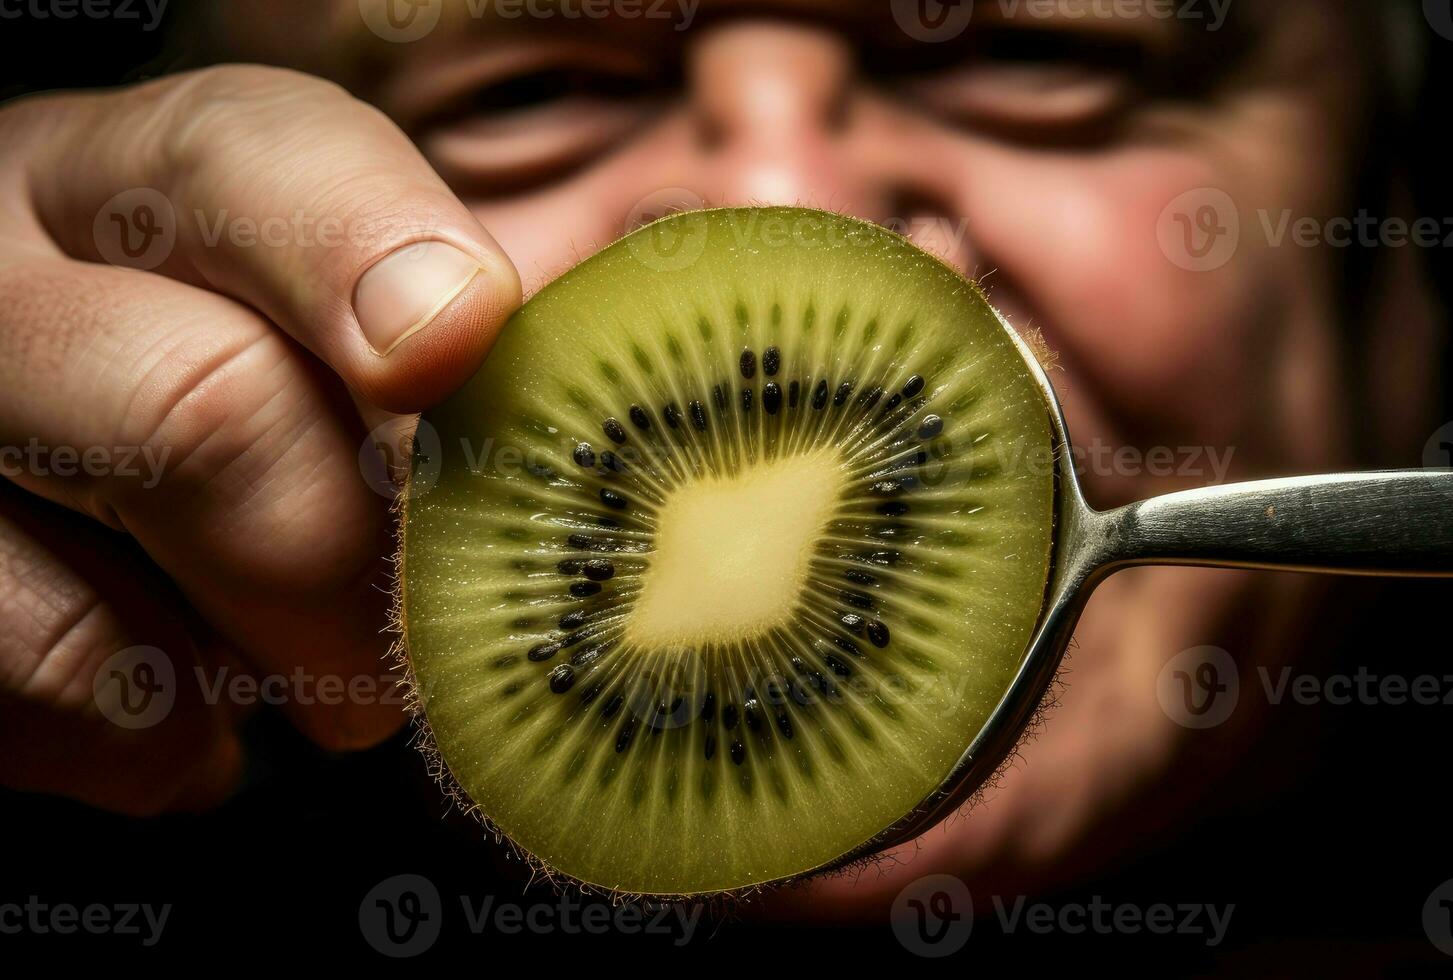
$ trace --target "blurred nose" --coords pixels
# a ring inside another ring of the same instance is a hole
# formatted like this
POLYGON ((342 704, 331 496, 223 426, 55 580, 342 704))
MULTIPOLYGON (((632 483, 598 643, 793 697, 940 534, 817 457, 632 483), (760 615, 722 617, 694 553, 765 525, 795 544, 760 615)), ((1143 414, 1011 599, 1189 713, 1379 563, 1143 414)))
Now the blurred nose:
POLYGON ((834 32, 778 22, 736 22, 711 29, 692 46, 688 70, 692 123, 720 205, 803 204, 852 213, 871 219, 879 219, 885 211, 884 195, 845 152, 854 118, 856 69, 851 48, 834 32))

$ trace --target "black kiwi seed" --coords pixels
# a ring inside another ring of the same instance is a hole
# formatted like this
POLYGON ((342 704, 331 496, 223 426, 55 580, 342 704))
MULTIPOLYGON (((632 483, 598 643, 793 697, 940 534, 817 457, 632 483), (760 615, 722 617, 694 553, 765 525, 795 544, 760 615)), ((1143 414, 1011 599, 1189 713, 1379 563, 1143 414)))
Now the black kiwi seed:
POLYGON ((874 564, 885 565, 894 565, 900 560, 901 556, 900 552, 889 550, 877 551, 868 555, 865 560, 874 564))
POLYGON ((752 379, 756 373, 756 355, 749 349, 744 349, 740 357, 739 365, 742 376, 746 379, 752 379))
POLYGON ((824 659, 825 664, 837 675, 845 678, 851 675, 851 668, 839 658, 829 653, 824 659))
POLYGON ((724 387, 719 384, 714 387, 714 397, 718 410, 723 411, 727 408, 727 398, 724 387))
POLYGON ((741 394, 742 406, 743 412, 750 412, 752 407, 753 399, 753 390, 750 388, 743 388, 741 394))
POLYGON ((600 462, 605 471, 612 473, 624 473, 626 469, 624 461, 616 454, 608 450, 600 452, 600 462))
POLYGON ((943 431, 943 421, 941 417, 936 415, 929 415, 924 418, 918 430, 918 435, 920 439, 930 439, 935 437, 943 431))
POLYGON ((586 614, 583 610, 577 610, 566 614, 560 618, 558 624, 560 629, 569 631, 577 629, 585 624, 586 614))
POLYGON ((847 399, 852 391, 853 385, 853 381, 844 381, 839 386, 834 396, 833 402, 835 406, 841 406, 847 399))
POLYGON ((902 390, 903 397, 908 398, 912 398, 919 394, 924 388, 925 384, 924 379, 918 375, 914 375, 908 379, 902 390))
POLYGON ((617 693, 603 706, 602 715, 606 719, 611 719, 618 713, 624 702, 624 694, 617 693))
POLYGON ((598 660, 605 652, 607 645, 603 644, 597 644, 583 648, 572 657, 569 663, 578 668, 584 668, 598 660))
POLYGON ((774 415, 780 410, 782 397, 779 385, 775 382, 769 382, 764 386, 762 398, 763 408, 769 414, 774 415))
POLYGON ((730 752, 733 763, 740 766, 744 762, 745 756, 745 749, 743 744, 740 740, 736 740, 731 744, 730 752))
POLYGON ((779 371, 781 358, 779 349, 774 346, 768 348, 764 353, 762 359, 762 365, 765 376, 775 376, 779 371))
POLYGON ((815 389, 812 400, 812 408, 820 410, 826 406, 828 395, 828 382, 824 379, 819 381, 815 389))
POLYGON ((621 544, 608 539, 595 538, 587 534, 579 533, 573 533, 567 539, 569 546, 576 549, 597 552, 612 552, 622 550, 621 544))
POLYGON ((871 410, 881 399, 884 393, 883 389, 879 386, 875 386, 866 390, 860 397, 865 410, 871 410))
POLYGON ((582 563, 580 559, 571 558, 562 560, 556 564, 557 570, 561 573, 567 575, 574 575, 580 572, 582 567, 582 563))
MULTIPOLYGON (((850 569, 844 572, 845 579, 858 584, 867 585, 875 585, 877 581, 875 577, 867 573, 854 569, 850 569)), ((589 567, 587 565, 586 572, 587 577, 591 577, 589 567)))
POLYGON ((716 742, 715 736, 709 734, 706 738, 704 748, 704 753, 705 759, 710 760, 715 756, 716 742))
POLYGON ((885 415, 896 409, 902 403, 903 399, 901 395, 894 393, 885 404, 882 411, 885 415))
POLYGON ((627 499, 616 491, 608 488, 604 488, 599 491, 599 496, 602 502, 607 506, 613 509, 622 510, 626 508, 628 504, 627 499))
POLYGON ((566 636, 560 641, 560 645, 564 648, 569 648, 578 645, 584 638, 584 632, 573 632, 566 636))
POLYGON ((607 580, 614 576, 616 567, 610 562, 603 559, 594 559, 585 563, 583 569, 585 577, 590 580, 598 582, 607 580))
POLYGON ((671 404, 664 407, 662 414, 669 427, 673 429, 679 428, 680 424, 681 414, 679 409, 675 404, 671 404))
POLYGON ((618 444, 622 444, 626 441, 627 435, 621 423, 613 417, 606 419, 603 424, 603 429, 606 435, 613 441, 618 444))
POLYGON ((840 591, 840 595, 843 601, 854 607, 862 609, 872 609, 872 598, 858 591, 845 589, 840 591))
POLYGON ((713 692, 708 692, 701 707, 700 716, 703 721, 709 722, 713 719, 715 710, 715 696, 713 692))
POLYGON ((800 394, 800 382, 794 379, 789 386, 789 395, 788 399, 789 407, 794 409, 798 406, 800 394))
POLYGON ((589 468, 594 466, 596 458, 591 446, 587 443, 581 442, 575 449, 572 454, 575 462, 582 467, 589 468))
POLYGON ((572 595, 578 598, 586 598, 597 594, 602 590, 602 586, 598 582, 585 581, 575 583, 571 585, 569 590, 572 595))
POLYGON ((623 725, 616 741, 615 748, 616 753, 622 753, 629 745, 633 736, 636 722, 634 717, 627 719, 623 725))
POLYGON ((905 484, 903 480, 888 480, 880 481, 872 485, 871 490, 875 493, 884 496, 893 496, 902 492, 905 488, 905 484))
POLYGON ((743 703, 743 717, 748 729, 754 732, 761 731, 762 723, 759 703, 755 697, 748 697, 743 703))
POLYGON ((877 647, 882 648, 887 646, 889 642, 890 636, 887 626, 880 621, 874 620, 867 625, 867 635, 871 642, 877 647))
POLYGON ((791 739, 794 733, 790 718, 785 711, 780 711, 776 717, 777 725, 780 732, 784 738, 791 739))
POLYGON ((738 722, 738 708, 733 704, 729 704, 723 709, 722 718, 724 726, 728 731, 735 729, 738 722))
POLYGON ((530 649, 527 654, 527 658, 533 662, 542 662, 549 659, 559 652, 562 647, 560 643, 556 642, 545 642, 537 644, 530 649))
POLYGON ((581 695, 580 702, 582 706, 586 706, 592 703, 599 694, 603 688, 602 684, 596 683, 587 688, 581 695))
POLYGON ((876 508, 877 512, 882 515, 892 517, 897 517, 905 515, 909 512, 909 505, 900 501, 894 501, 885 503, 876 508))
POLYGON ((549 685, 552 692, 556 694, 564 694, 572 687, 575 678, 574 669, 568 664, 560 664, 549 673, 549 685))
POLYGON ((650 420, 643 408, 638 405, 632 405, 629 411, 629 415, 632 422, 637 428, 643 431, 649 430, 651 426, 650 420))
POLYGON ((832 638, 833 643, 840 649, 849 654, 856 657, 862 657, 861 648, 855 643, 847 638, 835 635, 832 638))
POLYGON ((707 426, 707 421, 704 408, 700 401, 693 400, 690 404, 689 408, 693 424, 698 431, 705 431, 707 426))
POLYGON ((856 635, 861 635, 865 622, 865 618, 860 615, 853 613, 846 613, 841 618, 840 623, 848 630, 856 635))

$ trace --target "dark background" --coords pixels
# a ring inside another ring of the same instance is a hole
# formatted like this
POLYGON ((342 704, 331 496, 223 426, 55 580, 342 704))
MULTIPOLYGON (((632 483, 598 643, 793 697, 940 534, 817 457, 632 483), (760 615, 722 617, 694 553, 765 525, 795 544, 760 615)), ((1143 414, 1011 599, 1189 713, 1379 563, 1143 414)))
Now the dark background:
MULTIPOLYGON (((559 906, 560 899, 442 798, 405 734, 368 753, 330 756, 311 747, 276 716, 263 711, 247 724, 252 766, 245 788, 226 806, 203 817, 130 821, 60 800, 0 792, 0 905, 36 896, 50 904, 170 903, 173 908, 159 945, 144 950, 137 936, 0 935, 0 961, 14 969, 28 953, 61 963, 77 956, 117 964, 156 958, 222 969, 253 961, 285 967, 366 960, 385 965, 359 932, 359 904, 378 882, 402 873, 424 874, 443 896, 441 938, 424 956, 399 962, 490 970, 571 968, 576 958, 597 969, 657 972, 679 957, 725 969, 752 970, 850 963, 862 971, 881 954, 915 964, 886 924, 833 929, 763 924, 751 908, 709 910, 687 944, 670 935, 471 932, 459 899, 559 906)), ((1037 974, 1059 966, 1149 966, 1172 975, 1449 975, 1453 962, 1430 945, 1420 923, 1423 901, 1453 873, 1449 791, 1453 706, 1288 707, 1271 713, 1273 726, 1225 792, 1190 820, 1116 858, 1114 869, 1067 891, 1032 897, 1059 905, 1102 897, 1111 903, 1235 903, 1226 943, 1211 950, 1196 936, 1003 934, 992 914, 979 919, 956 967, 1028 967, 1037 974)), ((1381 586, 1355 585, 1342 622, 1325 622, 1306 640, 1320 672, 1354 672, 1359 664, 1386 673, 1451 675, 1441 689, 1453 689, 1447 588, 1425 582, 1381 586)), ((147 33, 134 21, 0 19, 0 100, 47 88, 106 85, 147 77, 166 67, 162 32, 147 33)), ((1453 217, 1445 147, 1450 87, 1447 50, 1433 59, 1416 112, 1389 133, 1389 155, 1416 174, 1414 214, 1453 217)), ((1453 299, 1453 257, 1446 248, 1424 250, 1446 304, 1453 299)))

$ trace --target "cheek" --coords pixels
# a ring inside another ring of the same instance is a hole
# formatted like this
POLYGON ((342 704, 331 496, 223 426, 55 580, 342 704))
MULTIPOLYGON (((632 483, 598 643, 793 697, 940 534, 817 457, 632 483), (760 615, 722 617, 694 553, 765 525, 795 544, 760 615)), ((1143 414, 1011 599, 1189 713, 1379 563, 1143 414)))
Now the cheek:
MULTIPOLYGON (((1221 418, 1254 372, 1246 369, 1254 355, 1250 345, 1261 291, 1255 287, 1256 261, 1239 246, 1225 265, 1212 271, 1188 271, 1167 254, 1189 261, 1186 245, 1173 236, 1183 230, 1172 221, 1167 244, 1162 215, 1183 194, 1207 187, 1236 190, 1204 160, 1162 149, 1119 153, 1093 158, 1027 162, 1006 156, 985 161, 963 202, 987 269, 999 269, 1018 294, 1004 303, 1033 316, 1076 373, 1083 374, 1111 409, 1168 421, 1176 417, 1205 422, 1208 408, 1221 418)), ((1204 239, 1190 243, 1198 251, 1204 239)))

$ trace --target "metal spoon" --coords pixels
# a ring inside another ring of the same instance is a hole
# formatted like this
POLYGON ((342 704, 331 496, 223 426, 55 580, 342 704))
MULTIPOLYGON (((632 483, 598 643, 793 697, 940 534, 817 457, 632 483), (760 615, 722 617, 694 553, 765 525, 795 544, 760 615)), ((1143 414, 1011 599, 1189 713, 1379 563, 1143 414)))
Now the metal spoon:
POLYGON ((940 790, 866 850, 876 851, 912 840, 957 810, 1004 762, 1033 716, 1057 670, 1082 609, 1096 586, 1113 572, 1137 565, 1186 565, 1383 576, 1453 576, 1453 470, 1430 469, 1307 476, 1219 486, 1174 493, 1106 511, 1094 510, 1085 500, 1074 468, 1069 433, 1057 395, 1038 360, 1009 324, 1001 319, 1043 391, 1053 430, 1056 473, 1056 516, 1050 581, 1036 632, 1009 687, 940 790))

